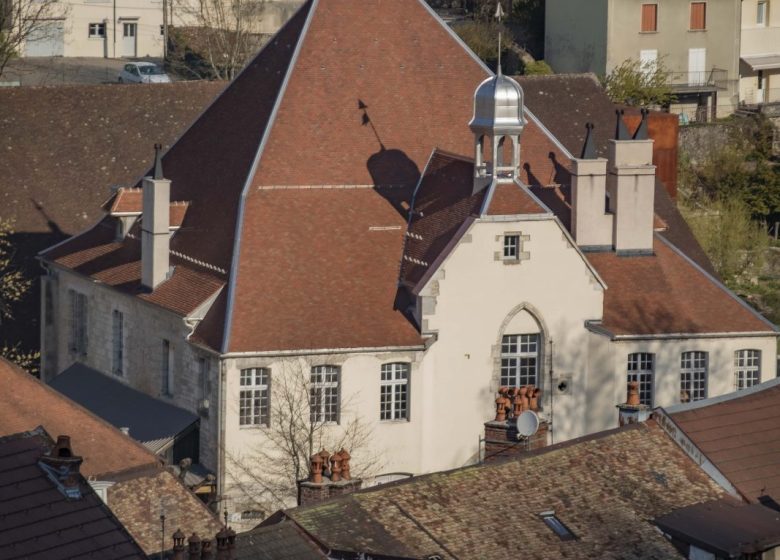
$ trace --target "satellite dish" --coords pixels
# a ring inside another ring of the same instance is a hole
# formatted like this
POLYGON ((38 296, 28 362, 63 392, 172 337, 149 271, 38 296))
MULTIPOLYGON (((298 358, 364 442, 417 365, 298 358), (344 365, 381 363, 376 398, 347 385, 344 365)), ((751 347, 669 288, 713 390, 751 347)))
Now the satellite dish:
POLYGON ((516 428, 519 436, 528 437, 534 435, 538 429, 540 422, 539 418, 535 412, 528 410, 519 415, 516 420, 516 428))

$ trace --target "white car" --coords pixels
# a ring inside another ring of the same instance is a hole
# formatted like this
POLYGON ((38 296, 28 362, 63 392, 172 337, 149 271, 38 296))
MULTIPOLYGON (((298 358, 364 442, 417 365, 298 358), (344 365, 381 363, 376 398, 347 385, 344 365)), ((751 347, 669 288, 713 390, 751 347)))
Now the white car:
POLYGON ((125 64, 118 78, 118 83, 170 83, 171 79, 164 71, 161 67, 153 63, 147 62, 131 62, 125 64))

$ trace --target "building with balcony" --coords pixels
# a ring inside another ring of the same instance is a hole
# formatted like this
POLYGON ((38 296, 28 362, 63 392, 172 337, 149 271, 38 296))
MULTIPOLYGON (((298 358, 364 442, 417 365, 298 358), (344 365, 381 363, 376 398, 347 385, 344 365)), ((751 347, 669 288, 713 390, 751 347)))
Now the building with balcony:
POLYGON ((780 3, 767 0, 742 0, 742 33, 739 70, 740 78, 739 87, 741 103, 748 106, 765 106, 774 116, 780 116, 780 3), (779 105, 775 110, 774 104, 779 105))
POLYGON ((738 104, 738 86, 741 2, 737 0, 712 0, 691 2, 632 0, 548 0, 546 4, 545 59, 557 73, 591 72, 604 77, 627 59, 633 59, 648 67, 661 60, 670 73, 670 83, 677 97, 670 110, 681 115, 681 122, 699 121, 730 115, 738 104))

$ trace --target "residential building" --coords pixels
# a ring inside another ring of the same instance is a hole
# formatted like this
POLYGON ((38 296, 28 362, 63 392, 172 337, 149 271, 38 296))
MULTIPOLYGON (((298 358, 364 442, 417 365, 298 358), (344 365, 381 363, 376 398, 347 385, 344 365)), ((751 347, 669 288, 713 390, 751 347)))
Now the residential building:
POLYGON ((262 524, 264 529, 294 525, 334 556, 351 560, 367 556, 385 558, 576 558, 580 559, 625 558, 669 559, 681 557, 675 547, 654 525, 654 520, 679 509, 722 498, 727 493, 699 470, 696 464, 651 421, 559 444, 514 458, 422 476, 362 490, 332 500, 277 512, 262 524))
POLYGON ((532 385, 541 388, 540 408, 555 443, 615 426, 615 405, 625 400, 627 382, 640 381, 643 404, 657 406, 724 393, 774 375, 777 331, 667 237, 656 217, 654 150, 644 120, 631 140, 623 125, 617 138, 606 139, 606 159, 590 148, 577 158, 524 103, 522 87, 505 75, 494 76, 420 0, 314 0, 307 2, 174 145, 155 159, 141 183, 115 191, 97 225, 43 253, 43 376, 48 382, 77 362, 154 397, 199 414, 208 400, 208 413, 200 418, 200 460, 218 476, 219 494, 230 496, 230 511, 251 517, 263 498, 261 480, 269 474, 257 453, 277 453, 275 465, 286 460, 276 437, 285 402, 294 402, 304 423, 320 425, 323 442, 342 438, 357 422, 373 434, 361 449, 350 449, 358 465, 374 456, 384 473, 425 473, 477 462, 484 421, 494 416, 497 388, 532 385), (123 364, 113 363, 120 343, 123 364))
POLYGON ((549 0, 546 4, 545 37, 545 59, 556 72, 591 72, 604 77, 626 60, 631 59, 649 68, 661 61, 671 73, 670 82, 677 99, 670 111, 681 114, 681 122, 700 121, 732 114, 738 103, 739 85, 740 27, 742 2, 735 0, 710 0, 693 2, 629 0, 598 0, 590 2, 575 0, 549 0))
POLYGON ((742 0, 742 21, 740 60, 739 72, 740 76, 740 102, 750 105, 757 105, 780 102, 780 6, 769 0, 742 0))
MULTIPOLYGON (((91 496, 99 497, 132 540, 150 557, 159 554, 161 545, 160 515, 165 515, 168 525, 210 536, 221 528, 218 519, 195 494, 182 484, 182 478, 163 468, 158 457, 140 444, 69 399, 7 361, 0 359, 0 380, 5 388, 0 400, 0 434, 26 433, 31 430, 43 437, 47 434, 66 434, 71 438, 72 452, 80 456, 78 471, 91 496)), ((0 557, 8 558, 5 547, 17 537, 8 535, 15 530, 3 530, 15 525, 11 523, 0 527, 0 549, 0 557)), ((35 558, 25 554, 25 549, 19 548, 19 556, 25 558, 35 558)), ((84 522, 75 514, 74 527, 84 522)), ((8 494, 3 494, 3 504, 8 500, 8 494)), ((112 558, 107 555, 95 554, 101 558, 112 558)), ((76 557, 63 552, 65 558, 76 557)), ((41 558, 55 558, 42 554, 41 558)))

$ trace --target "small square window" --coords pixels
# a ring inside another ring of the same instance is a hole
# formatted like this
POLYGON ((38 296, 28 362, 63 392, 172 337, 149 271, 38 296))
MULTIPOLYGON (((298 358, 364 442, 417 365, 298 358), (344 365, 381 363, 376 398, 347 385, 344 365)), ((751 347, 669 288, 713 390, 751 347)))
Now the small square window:
POLYGON ((540 514, 542 521, 563 541, 575 540, 577 538, 569 528, 557 517, 553 511, 548 511, 540 514))
POLYGON ((519 260, 519 248, 520 242, 519 235, 504 235, 503 260, 519 260))
POLYGON ((105 38, 105 33, 106 27, 105 23, 90 23, 89 26, 89 35, 88 33, 89 38, 105 38))

